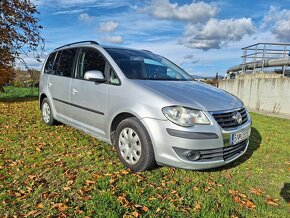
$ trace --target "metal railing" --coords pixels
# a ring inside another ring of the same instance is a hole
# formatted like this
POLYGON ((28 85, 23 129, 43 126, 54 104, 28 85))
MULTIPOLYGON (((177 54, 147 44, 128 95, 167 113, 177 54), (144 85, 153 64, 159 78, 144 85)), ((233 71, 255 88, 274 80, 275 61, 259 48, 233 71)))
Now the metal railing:
MULTIPOLYGON (((253 72, 256 72, 256 68, 261 68, 263 73, 264 71, 266 61, 269 61, 269 59, 276 59, 287 58, 290 54, 290 43, 258 43, 242 48, 243 54, 241 57, 243 60, 242 68, 242 72, 245 73, 248 64, 253 65, 253 72)), ((285 75, 286 65, 281 65, 283 73, 283 75, 285 75)))

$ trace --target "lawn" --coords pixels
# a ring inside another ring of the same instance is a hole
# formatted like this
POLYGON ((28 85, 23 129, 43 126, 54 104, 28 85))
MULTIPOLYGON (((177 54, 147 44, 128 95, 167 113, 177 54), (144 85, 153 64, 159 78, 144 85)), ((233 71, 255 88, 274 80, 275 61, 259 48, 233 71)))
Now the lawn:
POLYGON ((24 99, 22 100, 27 100, 27 98, 31 98, 39 96, 38 95, 38 89, 37 87, 27 88, 18 87, 10 86, 6 86, 8 87, 4 87, 5 92, 4 93, 0 93, 0 100, 3 101, 11 101, 18 100, 22 98, 24 99))
POLYGON ((34 217, 38 216, 65 217, 152 217, 280 217, 289 217, 290 207, 289 201, 290 165, 290 121, 252 113, 253 125, 250 145, 248 151, 243 157, 226 167, 204 171, 195 171, 163 167, 147 172, 133 173, 125 169, 118 159, 114 147, 100 141, 66 125, 47 126, 42 123, 37 99, 3 101, 0 95, 0 217, 34 217))

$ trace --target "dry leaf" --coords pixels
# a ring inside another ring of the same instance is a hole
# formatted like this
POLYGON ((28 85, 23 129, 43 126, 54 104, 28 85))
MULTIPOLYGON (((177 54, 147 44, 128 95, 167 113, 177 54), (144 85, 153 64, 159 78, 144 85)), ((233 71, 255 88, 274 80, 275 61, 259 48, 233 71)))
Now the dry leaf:
POLYGON ((101 177, 101 175, 97 173, 95 173, 92 175, 94 179, 99 179, 97 178, 101 177))
POLYGON ((87 180, 85 181, 86 185, 91 185, 96 183, 96 182, 91 180, 87 180))
POLYGON ((65 191, 70 190, 72 189, 69 187, 63 187, 63 188, 65 191))
POLYGON ((129 174, 129 171, 127 170, 122 170, 121 173, 125 175, 129 174))
POLYGON ((71 208, 66 205, 67 204, 61 203, 57 203, 53 205, 53 208, 57 208, 60 212, 63 212, 69 208, 71 208))
POLYGON ((146 212, 150 209, 148 207, 144 206, 142 207, 142 211, 146 212))
POLYGON ((37 208, 42 209, 44 208, 42 203, 39 203, 37 206, 37 208))
POLYGON ((196 211, 196 212, 201 210, 201 203, 199 202, 195 204, 194 207, 194 211, 196 211))
POLYGON ((255 208, 256 206, 251 200, 247 199, 245 203, 245 206, 248 208, 255 208))
POLYGON ((247 198, 247 195, 246 195, 242 193, 238 193, 239 196, 243 198, 247 198))
POLYGON ((278 199, 274 199, 270 196, 267 196, 267 201, 266 199, 267 204, 276 206, 280 205, 276 202, 278 199))
POLYGON ((25 215, 25 217, 29 217, 36 214, 38 211, 37 210, 33 210, 29 212, 25 215))
POLYGON ((135 212, 132 212, 132 215, 135 217, 139 217, 140 215, 137 211, 133 211, 135 212))
POLYGON ((259 196, 265 192, 260 189, 258 189, 250 187, 250 192, 258 196, 259 196))

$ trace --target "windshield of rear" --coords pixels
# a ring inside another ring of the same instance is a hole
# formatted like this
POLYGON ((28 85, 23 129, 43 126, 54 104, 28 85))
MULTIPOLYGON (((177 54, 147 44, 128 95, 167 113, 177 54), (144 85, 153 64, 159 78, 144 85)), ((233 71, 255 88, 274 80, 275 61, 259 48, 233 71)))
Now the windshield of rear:
POLYGON ((189 75, 183 70, 165 58, 161 56, 152 53, 148 51, 142 51, 125 49, 113 48, 104 48, 111 56, 118 65, 123 72, 127 78, 131 79, 148 80, 163 80, 186 81, 193 80, 191 76, 189 75))

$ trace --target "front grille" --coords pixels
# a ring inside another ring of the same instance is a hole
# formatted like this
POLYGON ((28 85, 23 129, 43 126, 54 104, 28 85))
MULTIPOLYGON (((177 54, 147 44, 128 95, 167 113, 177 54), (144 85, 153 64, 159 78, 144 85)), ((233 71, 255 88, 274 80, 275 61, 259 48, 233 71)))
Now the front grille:
POLYGON ((178 148, 173 148, 176 152, 181 158, 186 159, 188 160, 187 155, 189 151, 196 151, 200 153, 200 158, 195 162, 200 162, 217 161, 221 160, 228 161, 238 156, 245 151, 248 141, 248 139, 234 145, 220 148, 203 150, 189 150, 178 148))
POLYGON ((219 113, 213 112, 212 114, 215 119, 222 128, 226 130, 230 130, 234 128, 238 127, 244 124, 248 121, 248 118, 247 113, 245 108, 242 108, 242 109, 230 111, 230 112, 223 113, 219 113), (238 123, 236 119, 233 118, 234 114, 235 116, 238 111, 242 116, 242 120, 241 124, 238 123))

